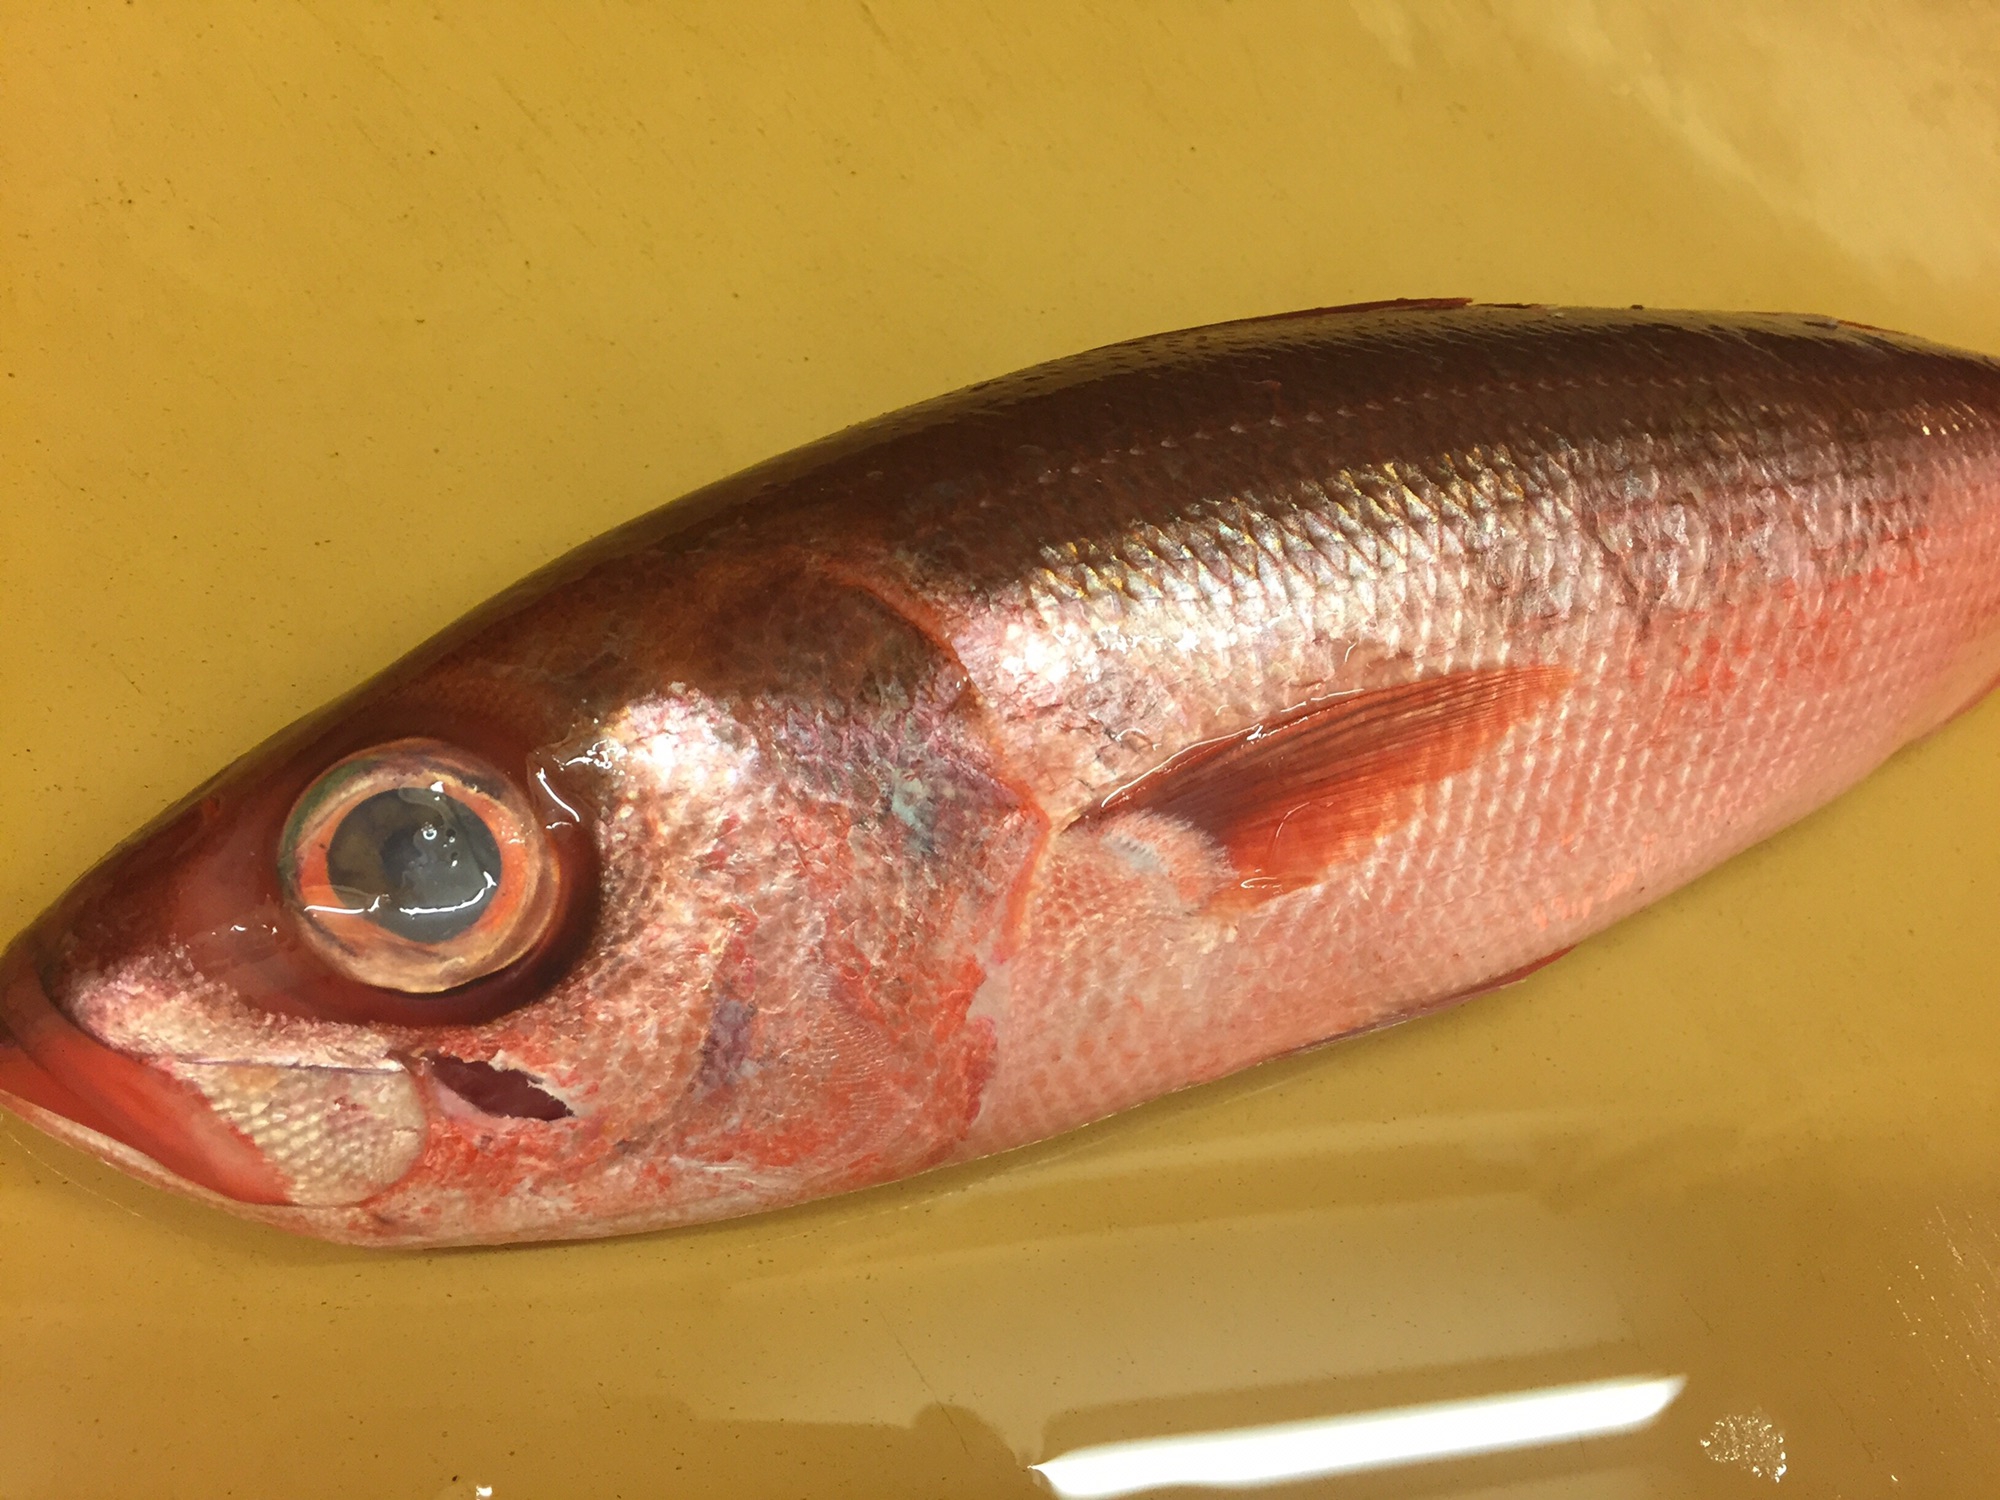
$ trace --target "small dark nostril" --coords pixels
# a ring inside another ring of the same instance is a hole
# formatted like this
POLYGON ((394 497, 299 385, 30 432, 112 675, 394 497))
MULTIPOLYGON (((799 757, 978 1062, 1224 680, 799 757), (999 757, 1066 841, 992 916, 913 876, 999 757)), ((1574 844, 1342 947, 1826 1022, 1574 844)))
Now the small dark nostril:
POLYGON ((574 1113, 567 1104, 542 1088, 525 1073, 487 1063, 460 1059, 449 1055, 427 1054, 424 1059, 437 1081, 476 1108, 489 1115, 548 1121, 572 1117, 574 1113))

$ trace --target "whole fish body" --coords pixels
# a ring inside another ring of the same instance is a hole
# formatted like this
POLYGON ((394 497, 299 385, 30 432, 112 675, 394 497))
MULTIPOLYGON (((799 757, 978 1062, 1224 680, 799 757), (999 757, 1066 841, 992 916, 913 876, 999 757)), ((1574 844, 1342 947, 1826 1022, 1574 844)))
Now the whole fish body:
POLYGON ((569 557, 222 775, 80 883, 0 961, 0 1091, 29 1120, 143 1176, 290 1229, 375 1246, 596 1236, 769 1209, 1013 1147, 1297 1048, 1395 1021, 1515 977, 1819 805, 1976 700, 2000 673, 2000 363, 1828 318, 1505 308, 1434 301, 1315 312, 1172 333, 1057 362, 869 424, 692 496, 569 557))

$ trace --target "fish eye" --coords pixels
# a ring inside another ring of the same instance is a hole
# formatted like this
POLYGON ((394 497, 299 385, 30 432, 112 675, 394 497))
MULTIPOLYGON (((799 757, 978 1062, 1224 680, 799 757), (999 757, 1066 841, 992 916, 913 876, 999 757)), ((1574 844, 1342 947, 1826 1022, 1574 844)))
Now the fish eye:
POLYGON ((439 741, 405 738, 349 756, 324 771, 296 801, 281 836, 277 859, 282 886, 297 928, 318 956, 340 973, 374 986, 418 994, 437 994, 503 969, 527 953, 545 933, 559 905, 560 865, 522 793, 504 773, 472 754, 439 741))

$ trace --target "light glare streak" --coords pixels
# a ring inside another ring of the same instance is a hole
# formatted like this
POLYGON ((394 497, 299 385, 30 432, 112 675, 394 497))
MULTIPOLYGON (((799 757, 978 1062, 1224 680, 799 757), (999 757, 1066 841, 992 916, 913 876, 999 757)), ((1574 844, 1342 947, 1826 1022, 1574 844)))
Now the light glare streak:
POLYGON ((1630 1377, 1260 1427, 1107 1444, 1080 1449, 1033 1466, 1064 1500, 1103 1500, 1168 1487, 1251 1488, 1324 1476, 1510 1450, 1633 1431, 1651 1424, 1677 1397, 1685 1383, 1683 1377, 1630 1377))

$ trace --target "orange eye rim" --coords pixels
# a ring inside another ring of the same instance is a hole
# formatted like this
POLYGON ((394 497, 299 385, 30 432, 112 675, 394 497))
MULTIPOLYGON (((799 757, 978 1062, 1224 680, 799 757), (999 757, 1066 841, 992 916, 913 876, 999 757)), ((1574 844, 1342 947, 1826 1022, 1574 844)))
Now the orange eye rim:
POLYGON ((422 737, 385 742, 345 757, 326 769, 297 799, 283 825, 278 852, 280 887, 294 926, 309 948, 336 973, 381 989, 415 995, 440 995, 507 968, 537 948, 562 904, 563 869, 540 821, 515 783, 486 760, 445 742, 422 737), (467 930, 443 941, 425 942, 393 933, 349 905, 335 888, 328 873, 328 850, 345 817, 363 802, 379 793, 414 787, 443 792, 483 821, 501 857, 501 878, 492 900, 467 930))

